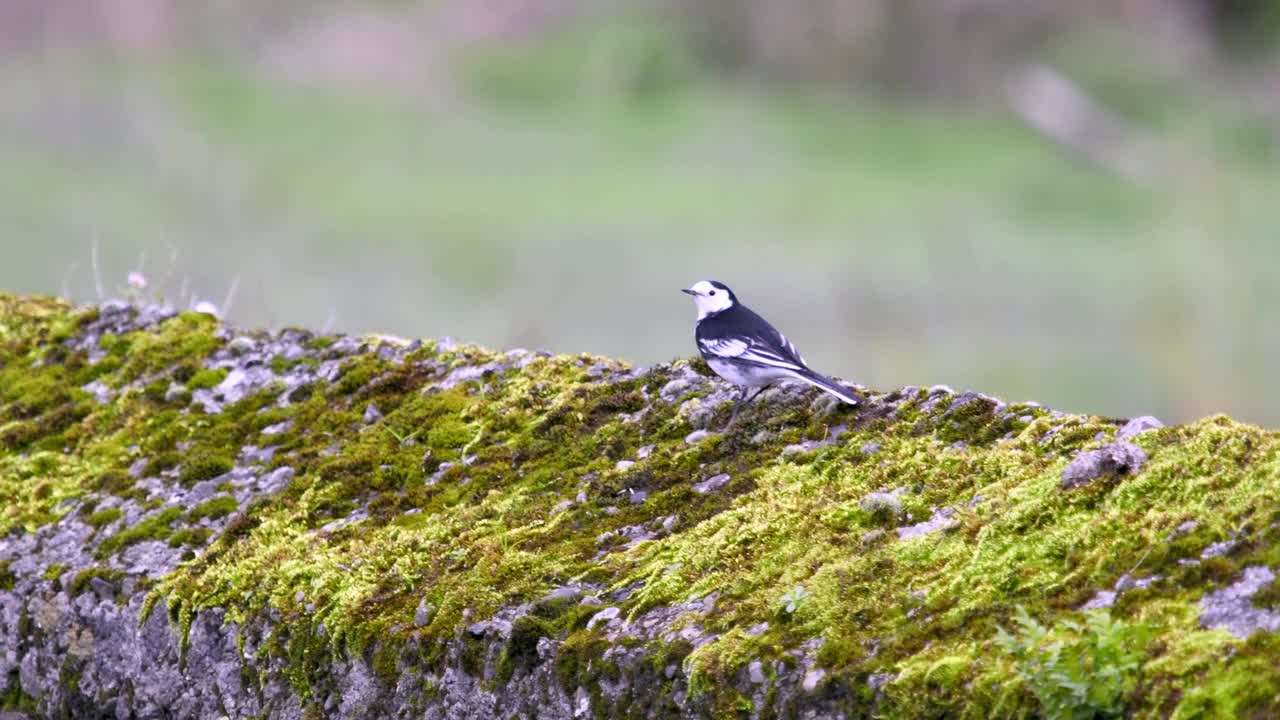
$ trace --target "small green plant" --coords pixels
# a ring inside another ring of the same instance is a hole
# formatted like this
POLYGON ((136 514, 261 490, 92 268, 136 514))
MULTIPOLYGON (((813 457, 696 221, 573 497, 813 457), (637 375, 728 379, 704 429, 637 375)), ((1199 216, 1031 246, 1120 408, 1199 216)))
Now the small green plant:
POLYGON ((780 599, 782 606, 782 610, 788 615, 793 615, 803 607, 812 595, 802 585, 796 585, 793 589, 784 594, 780 599))
POLYGON ((1150 636, 1150 630, 1145 626, 1112 619, 1104 609, 1087 612, 1084 624, 1065 619, 1051 628, 1044 627, 1020 606, 1014 618, 1017 629, 1014 634, 997 629, 996 644, 1013 658, 1018 677, 1029 687, 1039 702, 1044 717, 1054 720, 1086 720, 1096 718, 1118 718, 1124 715, 1123 696, 1134 687, 1150 636))
POLYGON ((399 432, 394 428, 389 425, 382 425, 385 429, 397 442, 400 446, 406 446, 418 436, 421 432, 421 428, 408 433, 403 433, 399 432))

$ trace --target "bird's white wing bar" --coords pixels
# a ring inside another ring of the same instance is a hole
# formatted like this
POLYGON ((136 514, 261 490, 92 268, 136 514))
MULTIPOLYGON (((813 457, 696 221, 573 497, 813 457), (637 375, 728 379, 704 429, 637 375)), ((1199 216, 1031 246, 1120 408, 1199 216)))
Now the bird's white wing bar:
POLYGON ((704 352, 714 356, 725 358, 738 358, 748 350, 748 343, 741 339, 733 338, 699 339, 699 346, 704 352))
POLYGON ((791 341, 779 331, 778 335, 781 342, 795 358, 799 359, 801 365, 807 366, 807 363, 791 341))
POLYGON ((786 369, 797 370, 807 370, 807 368, 782 355, 775 349, 769 345, 758 342, 753 342, 740 354, 735 359, 786 369))

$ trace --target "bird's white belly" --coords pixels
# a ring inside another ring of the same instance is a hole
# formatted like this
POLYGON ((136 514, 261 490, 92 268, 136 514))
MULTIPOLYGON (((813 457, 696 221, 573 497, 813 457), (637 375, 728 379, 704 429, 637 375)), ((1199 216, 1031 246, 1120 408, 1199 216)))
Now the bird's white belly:
POLYGON ((733 384, 744 386, 764 386, 780 380, 791 379, 794 374, 780 368, 754 367, 722 360, 710 359, 706 363, 716 374, 733 384))

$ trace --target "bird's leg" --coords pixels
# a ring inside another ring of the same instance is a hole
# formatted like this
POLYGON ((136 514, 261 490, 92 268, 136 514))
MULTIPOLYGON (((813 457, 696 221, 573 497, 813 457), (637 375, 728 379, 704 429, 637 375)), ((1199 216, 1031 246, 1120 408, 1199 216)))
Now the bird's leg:
POLYGON ((750 390, 750 386, 742 386, 740 394, 734 405, 730 418, 726 427, 731 427, 736 419, 738 413, 742 407, 748 404, 770 386, 766 385, 758 389, 748 397, 748 393, 750 390))

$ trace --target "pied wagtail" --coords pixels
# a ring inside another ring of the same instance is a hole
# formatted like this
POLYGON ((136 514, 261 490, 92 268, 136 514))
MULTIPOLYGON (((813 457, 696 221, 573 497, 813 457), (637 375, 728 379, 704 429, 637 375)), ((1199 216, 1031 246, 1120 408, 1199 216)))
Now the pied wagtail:
POLYGON ((725 284, 715 281, 701 281, 682 291, 692 296, 697 309, 696 341, 701 354, 711 369, 722 378, 743 388, 735 408, 753 399, 776 381, 797 381, 809 384, 835 396, 845 403, 857 405, 859 400, 853 393, 833 380, 810 369, 793 344, 761 316, 739 302, 733 292, 725 284), (751 388, 759 389, 748 397, 751 388))

